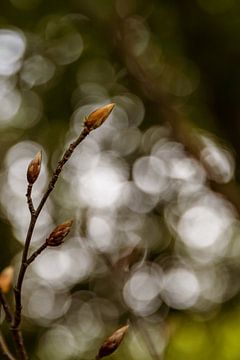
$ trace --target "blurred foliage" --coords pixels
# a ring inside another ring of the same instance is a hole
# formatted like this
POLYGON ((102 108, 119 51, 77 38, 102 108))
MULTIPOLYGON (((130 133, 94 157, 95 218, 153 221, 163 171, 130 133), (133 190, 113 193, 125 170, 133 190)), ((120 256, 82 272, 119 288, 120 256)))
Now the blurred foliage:
MULTIPOLYGON (((91 0, 87 1, 71 0, 1 0, 0 29, 0 148, 2 159, 0 170, 0 223, 2 236, 0 258, 1 269, 11 264, 18 269, 29 217, 25 198, 27 166, 39 149, 43 150, 43 165, 40 177, 34 186, 34 202, 38 202, 59 157, 67 146, 81 131, 84 117, 97 107, 115 101, 116 107, 110 119, 83 142, 64 169, 58 184, 39 220, 33 239, 32 250, 41 244, 56 225, 71 217, 75 219, 74 230, 60 249, 49 249, 36 260, 27 273, 23 295, 23 331, 31 359, 93 359, 105 338, 127 321, 130 325, 129 333, 118 351, 110 357, 118 359, 222 359, 231 360, 240 358, 240 314, 239 310, 240 274, 240 195, 239 188, 240 150, 239 103, 240 87, 239 49, 240 25, 240 3, 235 0, 148 0, 91 0)), ((3 318, 2 327, 10 345, 11 340, 3 318)))

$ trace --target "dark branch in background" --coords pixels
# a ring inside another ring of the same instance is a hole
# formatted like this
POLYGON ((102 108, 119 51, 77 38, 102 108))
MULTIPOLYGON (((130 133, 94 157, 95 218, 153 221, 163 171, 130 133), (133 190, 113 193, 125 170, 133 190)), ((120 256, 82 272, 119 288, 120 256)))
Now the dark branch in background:
MULTIPOLYGON (((62 240, 69 232, 72 221, 69 221, 57 227, 50 235, 46 242, 28 258, 28 254, 31 241, 36 223, 41 211, 54 187, 65 164, 70 158, 75 149, 86 137, 90 132, 100 126, 104 122, 111 112, 115 104, 108 104, 91 113, 85 120, 83 129, 80 135, 69 147, 65 152, 61 160, 59 161, 50 181, 48 187, 39 204, 35 211, 31 195, 32 187, 39 175, 41 167, 41 152, 38 152, 29 165, 27 173, 28 184, 27 195, 27 201, 31 216, 29 227, 27 233, 22 257, 21 264, 16 286, 14 290, 15 296, 15 308, 14 317, 8 313, 9 319, 12 325, 11 328, 20 359, 24 360, 28 359, 20 329, 22 305, 21 300, 21 296, 22 286, 25 274, 28 267, 43 250, 48 246, 56 246, 60 244, 62 240)), ((4 305, 8 311, 8 308, 4 301, 4 305)))
POLYGON ((194 134, 194 128, 190 120, 186 118, 186 115, 174 106, 169 98, 162 88, 159 78, 155 74, 151 72, 151 69, 147 69, 144 63, 141 63, 141 59, 134 54, 131 46, 128 42, 126 29, 124 27, 124 22, 122 22, 116 26, 118 26, 118 35, 116 35, 118 39, 118 49, 123 62, 132 77, 136 82, 139 90, 149 101, 152 106, 157 107, 165 123, 170 125, 172 129, 174 138, 179 142, 183 144, 187 152, 199 161, 204 168, 208 176, 209 186, 213 191, 221 194, 231 203, 235 206, 235 207, 240 217, 240 189, 234 180, 231 181, 225 184, 221 184, 213 180, 212 169, 204 161, 201 157, 201 152, 204 147, 204 145, 199 137, 194 134), (119 29, 121 29, 121 35, 119 38, 119 29))

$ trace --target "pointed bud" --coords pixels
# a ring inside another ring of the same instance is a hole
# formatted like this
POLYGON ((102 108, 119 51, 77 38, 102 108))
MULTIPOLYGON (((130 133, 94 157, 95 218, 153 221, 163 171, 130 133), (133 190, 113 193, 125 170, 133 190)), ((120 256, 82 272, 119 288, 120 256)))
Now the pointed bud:
POLYGON ((72 224, 73 224, 73 220, 68 220, 55 228, 46 240, 46 244, 49 246, 58 246, 62 244, 65 237, 67 236, 70 231, 72 224))
POLYGON ((128 331, 129 325, 127 325, 120 328, 113 333, 103 344, 100 349, 96 358, 96 359, 100 359, 111 354, 118 348, 124 337, 127 331, 128 331))
POLYGON ((29 184, 34 184, 38 177, 40 172, 42 159, 42 154, 40 150, 35 156, 33 160, 30 163, 28 167, 27 174, 27 179, 29 184))
POLYGON ((14 270, 12 266, 7 266, 0 274, 0 289, 1 289, 3 293, 8 293, 11 287, 13 282, 13 278, 14 270))
POLYGON ((90 131, 97 128, 102 125, 104 121, 105 121, 112 111, 115 105, 114 103, 110 103, 110 104, 104 106, 97 109, 91 113, 90 114, 85 120, 84 124, 86 128, 90 131))

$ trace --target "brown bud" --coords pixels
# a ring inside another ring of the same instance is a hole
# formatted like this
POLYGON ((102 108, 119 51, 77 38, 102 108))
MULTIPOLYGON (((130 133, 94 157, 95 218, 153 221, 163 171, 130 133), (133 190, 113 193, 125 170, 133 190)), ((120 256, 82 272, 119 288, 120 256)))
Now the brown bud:
POLYGON ((109 116, 115 105, 114 103, 110 103, 110 104, 104 106, 97 109, 88 115, 88 116, 85 120, 84 124, 85 126, 88 130, 92 130, 97 128, 103 124, 103 123, 107 118, 109 116))
POLYGON ((73 220, 69 220, 59 225, 54 229, 46 240, 46 244, 49 246, 58 246, 62 244, 64 239, 68 234, 70 231, 71 225, 72 227, 73 220))
POLYGON ((115 331, 109 338, 105 340, 99 351, 97 356, 96 359, 100 359, 111 354, 118 348, 124 337, 129 327, 129 325, 125 325, 127 326, 124 326, 115 331))
POLYGON ((1 289, 3 293, 7 293, 10 289, 12 285, 13 279, 14 270, 12 266, 9 266, 4 269, 3 270, 0 274, 0 289, 1 289))
POLYGON ((42 159, 42 154, 40 150, 35 156, 33 160, 30 163, 28 167, 27 174, 27 179, 29 184, 34 184, 38 177, 40 172, 42 159))

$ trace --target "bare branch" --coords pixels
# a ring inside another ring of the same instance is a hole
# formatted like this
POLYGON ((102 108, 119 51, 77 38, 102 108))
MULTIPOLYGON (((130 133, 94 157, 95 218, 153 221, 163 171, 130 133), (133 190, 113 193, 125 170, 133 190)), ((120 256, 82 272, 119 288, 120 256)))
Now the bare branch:
POLYGON ((18 328, 14 329, 13 327, 13 323, 14 319, 12 312, 8 304, 7 300, 1 290, 0 291, 0 301, 3 307, 6 317, 7 322, 10 324, 10 328, 13 335, 14 340, 16 348, 19 353, 21 360, 26 360, 28 359, 23 343, 23 338, 21 332, 18 328))
POLYGON ((35 210, 32 199, 32 186, 33 186, 32 184, 28 184, 27 191, 26 195, 27 199, 28 206, 31 214, 33 217, 35 214, 35 210))
POLYGON ((21 314, 22 308, 21 297, 22 285, 27 268, 44 249, 49 245, 47 241, 37 250, 28 259, 28 254, 31 241, 36 223, 41 211, 54 187, 65 164, 70 158, 75 149, 85 138, 91 131, 102 125, 111 112, 115 104, 109 104, 92 112, 86 119, 84 123, 84 127, 78 138, 72 143, 70 145, 63 155, 56 168, 49 183, 48 187, 39 204, 36 210, 33 205, 31 196, 32 186, 36 180, 40 172, 41 164, 41 152, 38 152, 29 165, 27 175, 28 182, 27 197, 28 205, 31 215, 29 227, 27 233, 21 261, 21 265, 16 286, 14 290, 15 296, 15 311, 12 326, 12 330, 14 338, 21 360, 26 360, 27 358, 19 327, 21 322, 21 314))
POLYGON ((33 253, 27 260, 27 266, 29 266, 35 259, 38 255, 40 255, 43 250, 47 248, 47 246, 48 246, 46 242, 43 244, 35 251, 33 253))
POLYGON ((12 332, 15 345, 17 351, 21 360, 28 360, 28 356, 26 352, 23 340, 23 337, 21 332, 19 328, 17 328, 11 327, 11 332, 12 332))
POLYGON ((59 162, 56 169, 53 174, 48 186, 47 190, 43 196, 34 214, 31 214, 31 218, 24 246, 21 264, 20 270, 15 291, 15 308, 14 321, 13 328, 18 328, 21 321, 21 311, 22 307, 21 302, 21 295, 22 285, 26 270, 28 266, 27 262, 27 258, 30 244, 35 226, 37 219, 40 214, 42 209, 54 187, 62 170, 64 165, 68 161, 76 147, 78 146, 81 141, 83 141, 90 131, 89 129, 84 127, 84 128, 80 135, 69 147, 64 154, 62 158, 59 162))

